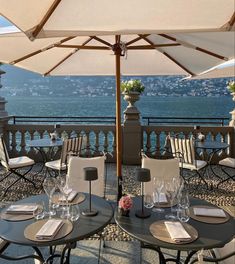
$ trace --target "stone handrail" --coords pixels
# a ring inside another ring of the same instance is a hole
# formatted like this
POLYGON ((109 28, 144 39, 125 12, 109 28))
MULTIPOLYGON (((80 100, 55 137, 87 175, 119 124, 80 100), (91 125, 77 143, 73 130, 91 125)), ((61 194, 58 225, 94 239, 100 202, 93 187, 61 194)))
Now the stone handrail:
MULTIPOLYGON (((150 153, 156 149, 161 149, 170 144, 167 142, 166 138, 168 135, 181 134, 185 137, 189 137, 193 135, 196 137, 194 127, 190 126, 142 126, 143 138, 143 150, 150 153)), ((206 127, 202 126, 199 131, 205 135, 206 139, 214 141, 226 142, 229 144, 229 148, 223 151, 219 151, 214 156, 212 162, 216 163, 219 160, 227 156, 235 156, 234 143, 235 138, 234 131, 234 127, 224 126, 225 127, 215 126, 206 127)), ((205 151, 197 154, 204 157, 208 155, 205 151)))
MULTIPOLYGON (((34 124, 7 124, 4 129, 4 135, 7 146, 8 147, 10 156, 13 157, 21 155, 26 155, 32 158, 36 161, 40 161, 41 157, 39 152, 33 148, 27 146, 27 142, 32 139, 36 139, 45 137, 49 137, 49 134, 54 131, 54 125, 34 124)), ((91 148, 98 152, 99 151, 103 151, 109 153, 107 156, 107 161, 112 163, 115 159, 115 151, 116 147, 115 142, 115 125, 79 125, 63 124, 57 131, 59 137, 69 137, 81 135, 86 135, 86 144, 87 148, 91 148)), ((57 151, 55 148, 55 152, 57 151)))

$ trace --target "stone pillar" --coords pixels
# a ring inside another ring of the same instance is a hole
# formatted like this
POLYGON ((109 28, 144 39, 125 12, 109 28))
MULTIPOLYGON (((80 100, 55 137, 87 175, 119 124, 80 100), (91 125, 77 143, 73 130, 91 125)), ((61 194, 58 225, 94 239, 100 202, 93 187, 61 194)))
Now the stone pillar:
MULTIPOLYGON (((4 132, 4 128, 7 123, 9 119, 8 113, 5 110, 5 105, 7 102, 4 97, 1 97, 0 95, 0 134, 3 134, 4 132)), ((2 87, 1 80, 1 76, 6 73, 0 69, 0 88, 2 87)))
MULTIPOLYGON (((7 102, 4 97, 1 97, 0 95, 0 118, 5 117, 9 116, 8 115, 8 114, 5 110, 5 105, 7 102)), ((0 88, 2 88, 1 79, 1 75, 5 74, 5 72, 0 69, 0 88)))
POLYGON ((123 98, 129 102, 129 104, 124 112, 123 136, 123 164, 134 165, 140 164, 141 159, 140 158, 140 153, 142 145, 142 130, 140 122, 140 113, 138 109, 134 106, 133 102, 131 103, 127 100, 129 100, 129 95, 128 98, 123 98))
POLYGON ((231 149, 231 154, 230 152, 231 157, 235 158, 235 109, 229 113, 232 115, 231 120, 229 124, 229 126, 233 127, 234 128, 234 132, 232 137, 231 140, 231 146, 232 144, 231 149))

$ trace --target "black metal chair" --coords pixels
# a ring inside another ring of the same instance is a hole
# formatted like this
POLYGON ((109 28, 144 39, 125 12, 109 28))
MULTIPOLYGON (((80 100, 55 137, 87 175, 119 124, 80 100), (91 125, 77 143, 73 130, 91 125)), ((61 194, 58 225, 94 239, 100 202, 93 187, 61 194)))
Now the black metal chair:
POLYGON ((2 166, 7 170, 7 173, 0 181, 1 182, 7 178, 12 174, 14 174, 18 176, 18 177, 14 182, 7 186, 4 192, 3 197, 4 197, 9 189, 20 180, 23 179, 28 182, 30 183, 36 188, 35 182, 25 177, 31 170, 32 169, 34 164, 35 164, 34 160, 26 156, 22 156, 14 158, 9 158, 8 152, 2 135, 0 137, 0 158, 2 166), (21 169, 25 169, 23 168, 28 168, 25 172, 21 173, 21 169))
POLYGON ((223 180, 221 180, 217 185, 217 189, 219 185, 231 179, 231 180, 235 180, 235 174, 233 175, 230 174, 227 170, 228 168, 233 169, 234 169, 234 173, 235 171, 235 158, 234 158, 229 157, 225 158, 219 161, 219 165, 221 169, 227 176, 227 178, 223 180))
POLYGON ((45 163, 46 168, 54 171, 55 173, 55 177, 58 173, 62 172, 66 172, 67 171, 67 167, 68 159, 69 155, 78 155, 82 148, 84 136, 78 136, 80 137, 76 137, 67 139, 66 138, 63 142, 60 159, 56 160, 49 161, 45 163))
MULTIPOLYGON (((199 176, 200 180, 204 182, 208 189, 208 184, 205 179, 204 176, 205 172, 205 168, 209 165, 206 161, 196 159, 196 155, 194 146, 194 142, 192 138, 180 138, 177 136, 170 136, 171 149, 172 153, 176 153, 177 154, 173 154, 175 158, 182 158, 182 163, 179 164, 182 166, 182 169, 186 169, 194 172, 199 176), (181 153, 179 157, 177 153, 181 153), (203 170, 203 174, 201 174, 202 169, 203 170)), ((193 176, 189 178, 190 180, 193 176)))

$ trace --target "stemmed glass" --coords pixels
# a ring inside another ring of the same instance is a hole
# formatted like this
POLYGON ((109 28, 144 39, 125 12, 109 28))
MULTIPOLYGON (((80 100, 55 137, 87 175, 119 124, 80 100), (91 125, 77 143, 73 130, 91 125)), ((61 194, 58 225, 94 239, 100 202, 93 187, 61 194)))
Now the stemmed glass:
POLYGON ((160 208, 160 196, 162 192, 164 185, 164 180, 159 178, 154 177, 153 181, 154 187, 153 197, 154 203, 157 203, 157 207, 153 208, 153 211, 156 212, 164 212, 164 209, 162 208, 160 208))
POLYGON ((56 188, 56 186, 55 179, 52 177, 48 175, 47 176, 44 181, 43 184, 43 188, 48 197, 49 201, 48 211, 49 217, 49 218, 54 215, 55 215, 55 211, 52 208, 52 197, 54 192, 56 188))
POLYGON ((64 218, 68 218, 70 217, 69 208, 68 199, 69 195, 72 190, 72 189, 69 188, 65 177, 62 177, 60 174, 57 178, 57 185, 59 189, 66 201, 66 205, 64 209, 63 207, 63 212, 64 210, 62 217, 64 218))

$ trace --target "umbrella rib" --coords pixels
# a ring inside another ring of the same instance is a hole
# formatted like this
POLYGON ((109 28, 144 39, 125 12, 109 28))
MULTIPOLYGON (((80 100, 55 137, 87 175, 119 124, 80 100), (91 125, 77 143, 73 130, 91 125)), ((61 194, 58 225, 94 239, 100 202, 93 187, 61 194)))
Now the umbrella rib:
POLYGON ((202 52, 209 55, 220 59, 226 61, 228 60, 228 58, 221 55, 215 53, 211 51, 198 47, 186 42, 181 41, 175 38, 165 34, 157 34, 160 36, 171 40, 176 42, 176 41, 181 44, 181 45, 186 47, 189 48, 194 49, 198 51, 202 52))
MULTIPOLYGON (((175 63, 184 70, 191 75, 196 75, 193 73, 189 70, 176 60, 167 53, 157 49, 157 50, 167 57, 175 63)), ((150 45, 154 46, 154 43, 148 39, 146 38, 148 37, 143 36, 143 39, 149 43, 150 45)))
POLYGON ((230 31, 235 23, 235 12, 234 12, 229 21, 222 26, 221 29, 227 29, 227 31, 230 31))
POLYGON ((101 50, 110 50, 110 47, 102 46, 92 46, 76 45, 62 45, 58 44, 60 45, 56 45, 56 47, 61 48, 73 48, 82 49, 86 49, 101 50))
POLYGON ((145 45, 139 45, 131 46, 127 47, 128 50, 132 50, 145 49, 155 49, 161 47, 179 46, 182 44, 176 43, 171 43, 169 44, 161 44, 145 45))
POLYGON ((189 70, 176 60, 167 53, 165 52, 161 53, 163 54, 178 65, 180 67, 186 71, 188 73, 193 76, 196 75, 194 73, 189 70))
MULTIPOLYGON (((73 51, 60 61, 48 71, 44 74, 44 76, 48 75, 56 68, 71 56, 76 53, 79 49, 75 48, 73 51)), ((82 46, 84 46, 88 43, 94 38, 92 37, 91 37, 88 39, 84 42, 83 42, 82 46)))
MULTIPOLYGON (((11 62, 9 63, 12 65, 13 65, 29 58, 40 53, 55 47, 58 44, 53 44, 51 45, 50 45, 47 47, 33 52, 26 55, 11 62)), ((63 43, 72 39, 76 37, 68 37, 64 39, 59 42, 59 43, 63 43)))
POLYGON ((35 39, 38 35, 42 29, 43 27, 51 16, 61 1, 62 0, 55 0, 48 10, 45 15, 42 19, 40 23, 39 23, 31 34, 32 38, 34 38, 35 39))
POLYGON ((149 34, 144 35, 143 36, 142 35, 126 43, 126 46, 128 46, 144 38, 142 37, 144 36, 146 37, 150 35, 149 34))
POLYGON ((55 66, 53 66, 50 70, 43 74, 45 76, 49 75, 51 72, 61 64, 71 56, 79 50, 77 50, 75 49, 74 51, 69 54, 64 58, 58 62, 55 66))
POLYGON ((106 46, 112 47, 112 44, 96 36, 92 36, 92 38, 102 43, 103 44, 108 45, 106 46))

